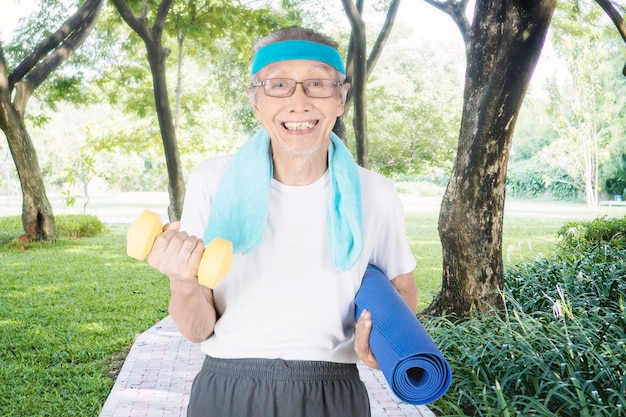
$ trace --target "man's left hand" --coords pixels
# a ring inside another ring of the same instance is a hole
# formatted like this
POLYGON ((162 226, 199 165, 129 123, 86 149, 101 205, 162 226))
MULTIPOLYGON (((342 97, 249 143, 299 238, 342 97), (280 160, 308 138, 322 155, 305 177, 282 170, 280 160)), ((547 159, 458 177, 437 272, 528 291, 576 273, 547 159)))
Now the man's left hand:
POLYGON ((358 356, 368 367, 376 369, 380 369, 380 368, 370 348, 369 339, 372 327, 371 312, 364 310, 358 320, 355 330, 355 338, 354 349, 358 356))

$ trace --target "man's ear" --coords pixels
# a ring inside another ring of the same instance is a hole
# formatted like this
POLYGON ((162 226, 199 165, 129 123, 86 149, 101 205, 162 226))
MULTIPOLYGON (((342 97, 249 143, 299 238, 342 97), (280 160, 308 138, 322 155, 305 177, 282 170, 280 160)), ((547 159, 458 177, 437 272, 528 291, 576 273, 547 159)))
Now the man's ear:
POLYGON ((340 98, 340 102, 338 108, 338 112, 337 117, 338 117, 342 116, 345 110, 345 105, 348 92, 351 86, 349 83, 344 83, 341 87, 340 98))
POLYGON ((253 112, 254 116, 258 119, 258 112, 259 110, 256 96, 257 90, 255 87, 250 87, 252 88, 248 88, 247 93, 253 112))

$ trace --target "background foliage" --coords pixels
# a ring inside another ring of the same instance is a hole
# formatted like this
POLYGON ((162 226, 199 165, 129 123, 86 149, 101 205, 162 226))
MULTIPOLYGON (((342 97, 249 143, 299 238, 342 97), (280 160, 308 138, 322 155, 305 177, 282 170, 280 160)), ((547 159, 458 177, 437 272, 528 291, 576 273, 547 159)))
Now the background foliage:
MULTIPOLYGON (((107 4, 93 36, 61 69, 36 92, 27 114, 29 129, 38 149, 49 192, 64 192, 70 202, 86 204, 89 190, 122 191, 166 190, 167 184, 163 154, 153 104, 150 78, 143 46, 107 4)), ((626 87, 619 70, 626 57, 622 45, 607 19, 587 0, 580 11, 568 3, 560 4, 545 54, 552 66, 550 70, 538 70, 516 127, 509 167, 509 196, 585 201, 584 173, 565 168, 574 167, 580 150, 570 133, 580 131, 581 114, 590 114, 600 141, 596 157, 599 171, 598 191, 605 200, 623 192, 626 180, 626 146, 622 139, 626 134, 626 87), (574 78, 566 63, 573 59, 581 70, 574 78), (574 84, 579 100, 571 100, 574 84), (575 102, 588 103, 585 107, 574 107, 575 102), (590 49, 597 53, 584 55, 590 49)), ((165 46, 169 47, 168 76, 173 108, 177 109, 177 133, 185 175, 203 158, 234 150, 257 128, 244 92, 249 83, 247 71, 251 44, 265 31, 287 24, 304 24, 327 32, 347 48, 345 17, 337 7, 311 8, 307 2, 295 1, 282 2, 283 9, 276 8, 277 2, 255 2, 255 19, 243 30, 235 30, 236 19, 251 11, 229 4, 216 3, 193 22, 178 5, 173 8, 173 18, 166 28, 165 46), (181 93, 176 107, 175 93, 181 93)), ((399 22, 368 84, 368 124, 371 168, 394 178, 442 178, 444 183, 455 156, 461 108, 464 53, 460 37, 433 42, 431 38, 415 36, 416 30, 399 22)), ((74 3, 44 0, 45 6, 36 10, 16 31, 10 42, 3 44, 10 65, 15 65, 32 44, 61 22, 74 3)), ((0 194, 18 194, 19 184, 5 141, 0 141, 0 194)), ((366 11, 372 40, 383 15, 372 8, 366 11)), ((349 145, 351 125, 350 116, 347 121, 349 145)))
POLYGON ((626 408, 626 372, 623 365, 626 361, 626 312, 624 304, 626 297, 626 253, 623 239, 617 241, 612 237, 624 235, 626 219, 598 219, 591 222, 574 222, 564 225, 560 236, 572 235, 571 227, 587 231, 576 235, 575 244, 569 239, 554 255, 507 268, 504 295, 507 310, 502 314, 491 312, 453 324, 446 317, 429 320, 433 337, 453 366, 453 389, 434 405, 433 409, 445 416, 622 416, 626 408))

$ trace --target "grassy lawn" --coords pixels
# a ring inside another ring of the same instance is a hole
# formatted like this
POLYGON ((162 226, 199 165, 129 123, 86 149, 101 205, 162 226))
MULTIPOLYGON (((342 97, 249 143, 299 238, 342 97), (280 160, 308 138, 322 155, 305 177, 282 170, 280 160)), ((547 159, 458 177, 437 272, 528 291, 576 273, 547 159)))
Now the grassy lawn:
MULTIPOLYGON (((416 283, 419 291, 418 310, 421 310, 428 306, 441 287, 442 263, 441 245, 437 229, 438 214, 426 214, 424 215, 408 215, 406 221, 407 233, 411 247, 417 262, 415 273, 416 283)), ((503 242, 503 255, 505 266, 512 265, 527 260, 534 260, 537 256, 552 254, 557 243, 556 232, 564 223, 565 219, 546 218, 510 217, 505 219, 503 242)))
POLYGON ((0 247, 0 264, 2 268, 0 284, 0 384, 3 388, 0 398, 0 415, 5 417, 46 416, 97 416, 112 386, 114 373, 120 366, 137 333, 144 331, 167 314, 168 286, 165 279, 145 264, 128 258, 125 253, 125 227, 111 227, 103 236, 78 240, 62 239, 57 244, 35 244, 24 248, 12 243, 0 247))
MULTIPOLYGON (((0 384, 4 388, 0 400, 0 416, 97 416, 113 384, 115 373, 137 334, 142 332, 167 315, 169 292, 166 279, 144 263, 128 258, 125 252, 126 225, 110 225, 102 236, 79 239, 61 238, 57 244, 33 244, 23 247, 14 242, 21 232, 19 222, 12 223, 0 218, 0 384)), ((441 248, 437 232, 437 212, 410 211, 407 217, 407 229, 411 246, 417 260, 416 279, 420 293, 420 309, 427 306, 441 284, 441 248)), ((561 217, 539 216, 534 215, 505 217, 504 256, 506 265, 511 265, 525 259, 534 259, 537 255, 552 253, 556 243, 556 230, 567 220, 561 217)))

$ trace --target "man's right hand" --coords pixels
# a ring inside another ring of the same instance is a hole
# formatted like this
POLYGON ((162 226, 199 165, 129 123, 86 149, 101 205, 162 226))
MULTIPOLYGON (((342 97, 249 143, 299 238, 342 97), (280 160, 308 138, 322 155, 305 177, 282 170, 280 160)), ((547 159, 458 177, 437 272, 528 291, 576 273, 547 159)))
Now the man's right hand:
POLYGON ((153 267, 169 277, 172 280, 189 283, 194 280, 197 284, 197 274, 198 268, 204 249, 204 244, 202 240, 185 232, 179 231, 181 223, 177 221, 164 226, 164 232, 157 237, 147 258, 148 263, 153 267))

